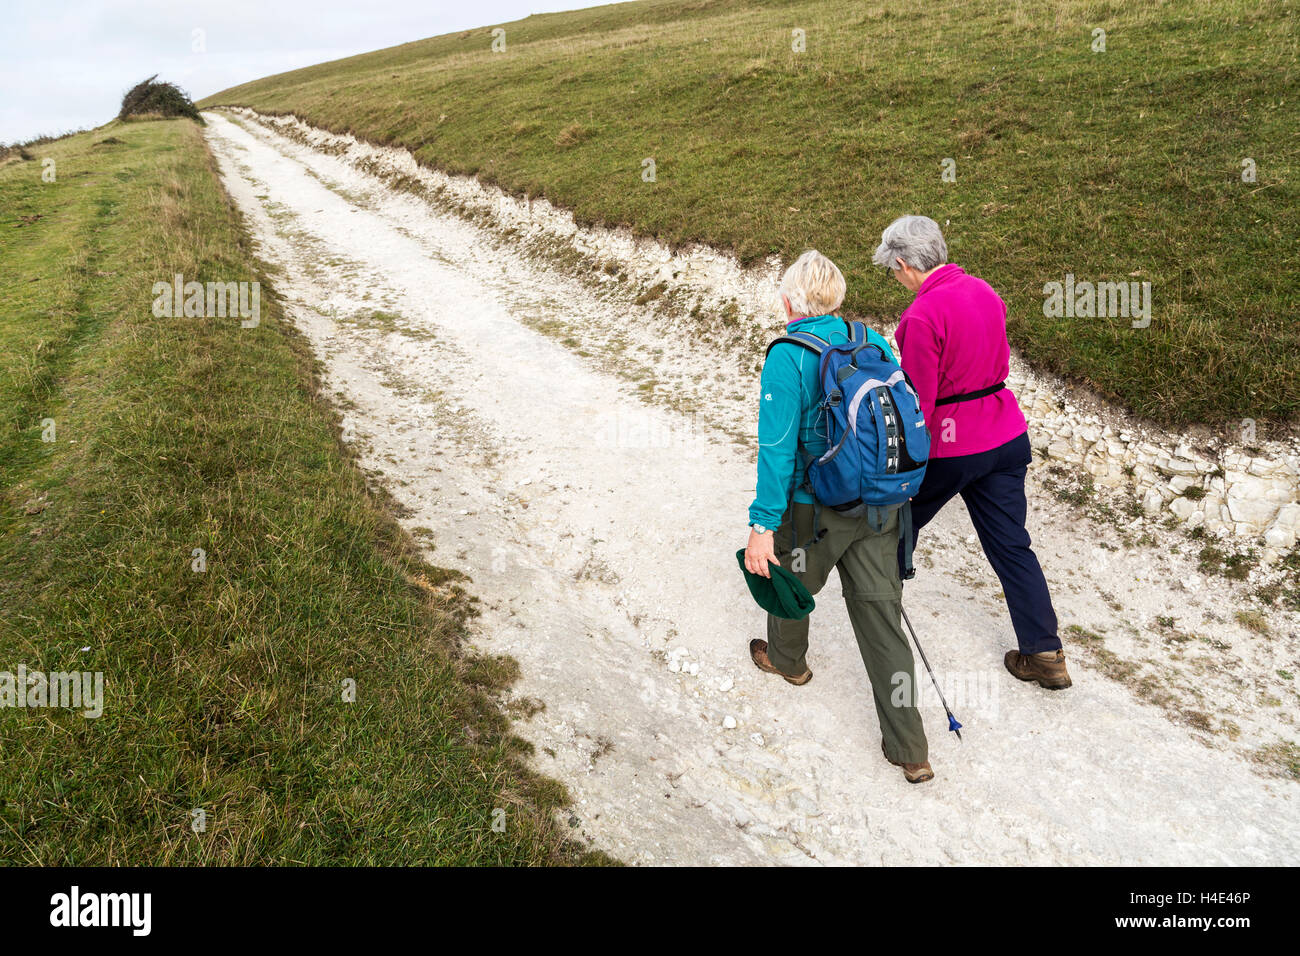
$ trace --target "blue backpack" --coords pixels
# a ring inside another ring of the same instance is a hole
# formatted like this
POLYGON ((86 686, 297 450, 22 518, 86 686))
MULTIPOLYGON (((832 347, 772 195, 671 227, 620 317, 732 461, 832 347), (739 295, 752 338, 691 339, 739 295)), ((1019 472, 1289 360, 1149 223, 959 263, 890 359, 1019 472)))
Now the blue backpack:
MULTIPOLYGON (((825 505, 849 518, 869 514, 875 526, 882 529, 891 511, 902 507, 900 534, 904 543, 904 579, 913 577, 910 499, 919 491, 930 453, 931 436, 923 416, 919 398, 908 376, 879 346, 870 342, 863 322, 849 322, 850 342, 835 345, 807 332, 792 332, 773 341, 767 350, 784 341, 806 348, 818 355, 821 392, 817 429, 828 440, 827 452, 815 459, 800 445, 805 471, 804 490, 812 494, 817 505, 825 505)), ((821 538, 815 511, 813 544, 821 538)))

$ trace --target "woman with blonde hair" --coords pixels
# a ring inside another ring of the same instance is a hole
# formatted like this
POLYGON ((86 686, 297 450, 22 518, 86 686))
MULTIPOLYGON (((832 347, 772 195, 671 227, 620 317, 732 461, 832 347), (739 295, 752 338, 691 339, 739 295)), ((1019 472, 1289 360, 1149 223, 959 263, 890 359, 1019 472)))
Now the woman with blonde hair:
MULTIPOLYGON (((890 693, 902 681, 915 688, 913 656, 901 627, 901 581, 895 556, 900 536, 900 510, 873 509, 859 517, 848 517, 831 508, 816 508, 812 493, 805 485, 805 462, 826 452, 827 438, 816 428, 821 392, 818 355, 790 341, 772 345, 762 371, 758 429, 757 494, 749 510, 750 535, 743 559, 747 572, 770 578, 770 563, 792 572, 812 595, 823 587, 832 569, 838 569, 848 613, 873 692, 886 760, 903 768, 906 779, 914 784, 933 779, 924 727, 913 695, 890 693)), ((837 313, 847 289, 842 273, 828 257, 810 249, 786 270, 778 291, 788 333, 807 333, 832 346, 850 342, 850 328, 837 313)), ((799 687, 813 677, 807 663, 809 617, 793 620, 768 614, 766 640, 751 640, 750 653, 756 666, 799 687)), ((894 361, 887 341, 869 329, 867 340, 894 361)))

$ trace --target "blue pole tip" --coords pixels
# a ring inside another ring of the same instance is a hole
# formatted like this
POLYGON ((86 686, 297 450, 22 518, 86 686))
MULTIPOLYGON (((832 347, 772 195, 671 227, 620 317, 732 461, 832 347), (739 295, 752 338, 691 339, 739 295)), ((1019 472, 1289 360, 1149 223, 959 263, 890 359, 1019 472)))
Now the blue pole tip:
POLYGON ((960 724, 953 715, 949 714, 949 730, 955 732, 959 731, 963 725, 960 724))

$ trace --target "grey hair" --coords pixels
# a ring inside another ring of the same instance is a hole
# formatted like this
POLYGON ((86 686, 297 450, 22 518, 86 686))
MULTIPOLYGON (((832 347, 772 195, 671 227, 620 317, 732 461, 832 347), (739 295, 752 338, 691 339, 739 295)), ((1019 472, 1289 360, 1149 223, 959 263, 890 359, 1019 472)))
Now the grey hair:
POLYGON ((932 218, 916 215, 905 215, 895 220, 883 231, 881 243, 874 253, 872 260, 874 264, 892 269, 897 268, 896 260, 900 258, 908 265, 921 272, 927 272, 947 262, 948 250, 939 225, 932 218))

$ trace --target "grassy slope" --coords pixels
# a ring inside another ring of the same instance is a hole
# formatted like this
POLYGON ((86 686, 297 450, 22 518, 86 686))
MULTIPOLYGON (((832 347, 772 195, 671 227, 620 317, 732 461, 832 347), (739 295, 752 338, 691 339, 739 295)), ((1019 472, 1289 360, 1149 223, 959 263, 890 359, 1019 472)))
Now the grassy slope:
POLYGON ((57 184, 41 183, 39 161, 0 164, 0 596, 0 669, 103 671, 106 713, 91 721, 69 711, 0 709, 0 862, 88 864, 291 863, 526 863, 574 860, 578 851, 555 832, 548 810, 565 799, 558 785, 529 776, 517 759, 527 745, 512 737, 491 696, 512 677, 510 660, 469 657, 457 648, 471 605, 452 573, 425 566, 340 451, 333 414, 315 395, 312 361, 264 292, 261 327, 242 330, 238 319, 154 318, 151 286, 176 272, 197 280, 258 280, 256 266, 193 122, 176 120, 113 125, 36 149, 57 161, 57 184), (206 574, 190 570, 193 548, 208 552, 206 574), (207 832, 191 832, 191 809, 206 810, 207 832), (56 419, 56 442, 42 442, 40 420, 56 419), (342 702, 342 680, 357 680, 357 703, 342 702), (492 832, 492 810, 506 809, 506 833, 492 832), (44 218, 15 228, 21 214, 44 218))
POLYGON ((1294 0, 1141 3, 956 1, 921 5, 922 13, 852 0, 777 3, 758 0, 648 0, 506 24, 507 52, 492 53, 490 27, 422 41, 256 81, 204 100, 296 114, 318 125, 408 147, 424 162, 558 201, 587 221, 623 223, 673 241, 698 239, 733 247, 746 259, 815 245, 838 260, 850 278, 849 309, 869 315, 897 315, 908 295, 868 263, 882 227, 902 212, 924 212, 945 223, 953 259, 989 279, 1010 302, 1013 340, 1034 362, 1082 381, 1144 415, 1169 423, 1293 419, 1300 406, 1300 326, 1294 314, 1300 270, 1295 224, 1296 6, 1294 0), (1042 316, 1043 285, 1068 273, 1093 281, 1136 279, 1153 282, 1154 324, 1136 331, 1127 319, 1049 319, 1042 316), (957 160, 957 183, 941 183, 941 159, 957 160), (1239 180, 1244 157, 1258 162, 1257 184, 1239 180), (807 53, 790 51, 793 27, 807 30, 807 53), (1106 53, 1089 50, 1096 25, 1108 30, 1106 53), (640 181, 645 156, 657 161, 658 183, 640 181))

